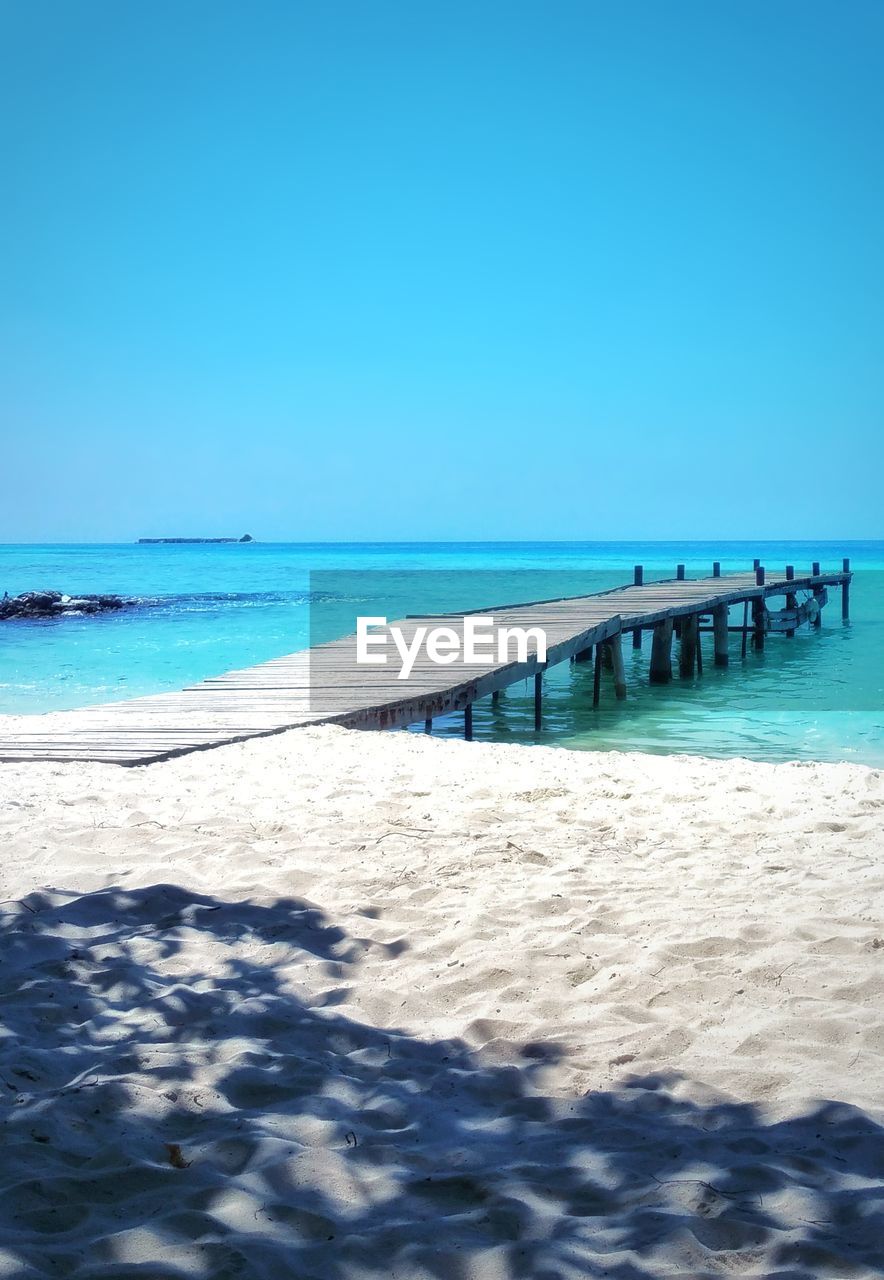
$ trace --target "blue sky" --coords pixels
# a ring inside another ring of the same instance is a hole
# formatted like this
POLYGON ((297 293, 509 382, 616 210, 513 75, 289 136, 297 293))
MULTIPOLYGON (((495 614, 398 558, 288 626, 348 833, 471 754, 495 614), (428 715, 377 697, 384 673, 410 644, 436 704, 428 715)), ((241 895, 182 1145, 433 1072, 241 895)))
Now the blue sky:
POLYGON ((354 3, 5 0, 0 7, 0 411, 3 415, 1 541, 127 539, 141 535, 252 534, 264 539, 882 537, 880 489, 884 460, 884 84, 884 7, 879 3, 747 2, 354 3))

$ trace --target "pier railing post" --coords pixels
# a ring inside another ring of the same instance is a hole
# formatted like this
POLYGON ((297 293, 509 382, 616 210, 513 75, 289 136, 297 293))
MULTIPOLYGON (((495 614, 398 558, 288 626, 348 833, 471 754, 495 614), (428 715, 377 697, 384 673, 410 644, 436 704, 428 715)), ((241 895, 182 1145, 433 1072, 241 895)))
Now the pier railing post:
MULTIPOLYGON (((842 620, 849 620, 849 579, 845 578, 842 584, 842 620)), ((847 575, 850 571, 850 562, 849 558, 844 558, 842 562, 842 571, 847 575)))
MULTIPOLYGON (((633 649, 640 649, 642 645, 642 632, 641 628, 634 628, 632 635, 632 645, 633 649)), ((636 565, 634 568, 634 585, 638 586, 643 585, 643 565, 636 565)))
POLYGON ((672 679, 671 658, 673 624, 672 619, 664 619, 656 624, 653 629, 651 655, 649 673, 649 681, 653 684, 660 684, 667 683, 672 679))
POLYGON ((725 603, 714 607, 712 615, 713 623, 714 663, 716 667, 727 667, 729 662, 728 643, 728 607, 725 603))

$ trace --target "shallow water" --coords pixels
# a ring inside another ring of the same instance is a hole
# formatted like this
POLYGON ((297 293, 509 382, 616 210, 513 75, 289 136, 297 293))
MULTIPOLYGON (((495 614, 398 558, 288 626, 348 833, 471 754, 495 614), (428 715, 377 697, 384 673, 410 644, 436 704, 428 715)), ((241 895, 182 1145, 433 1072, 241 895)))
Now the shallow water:
MULTIPOLYGON (((591 708, 591 666, 565 664, 550 671, 545 684, 544 727, 540 737, 534 733, 531 689, 514 685, 494 708, 487 699, 474 708, 475 737, 563 745, 574 748, 740 755, 762 760, 815 759, 884 765, 884 543, 654 543, 399 544, 335 544, 0 546, 0 592, 50 587, 71 593, 116 592, 144 602, 130 611, 103 616, 0 624, 0 712, 34 712, 68 708, 175 688, 216 673, 290 652, 349 628, 353 612, 398 614, 432 609, 465 607, 601 589, 631 580, 634 563, 643 563, 646 577, 674 575, 675 563, 686 563, 688 576, 708 573, 715 558, 724 571, 748 568, 756 555, 771 568, 820 560, 825 568, 838 568, 847 554, 854 570, 850 624, 841 623, 839 591, 831 590, 822 630, 803 629, 792 639, 770 636, 765 651, 739 662, 739 637, 732 637, 731 665, 725 672, 712 667, 709 636, 704 676, 660 688, 647 685, 648 637, 641 652, 625 647, 630 698, 618 704, 606 687, 599 709, 591 708)), ((461 718, 451 717, 433 726, 438 733, 460 734, 461 718)))

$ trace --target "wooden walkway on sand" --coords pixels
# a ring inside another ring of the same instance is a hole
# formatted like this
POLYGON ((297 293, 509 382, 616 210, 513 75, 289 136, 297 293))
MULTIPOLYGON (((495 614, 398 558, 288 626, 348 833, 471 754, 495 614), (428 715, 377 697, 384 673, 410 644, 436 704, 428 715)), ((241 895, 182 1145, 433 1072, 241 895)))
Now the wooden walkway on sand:
MULTIPOLYGON (((730 633, 741 632, 741 654, 749 644, 761 649, 770 629, 790 634, 804 621, 818 622, 828 586, 841 587, 843 617, 848 617, 849 561, 839 571, 822 572, 816 563, 809 573, 796 573, 790 565, 776 574, 757 566, 752 572, 720 575, 717 564, 710 577, 686 579, 681 565, 675 579, 645 583, 638 565, 631 585, 592 595, 490 607, 471 613, 493 616, 496 626, 539 627, 546 633, 547 661, 541 665, 532 653, 523 661, 440 665, 421 658, 406 682, 397 678, 398 666, 358 666, 354 635, 239 671, 229 672, 182 690, 66 712, 0 717, 0 761, 97 761, 126 765, 143 765, 186 753, 273 734, 308 724, 331 723, 360 728, 394 728, 463 711, 465 736, 472 736, 472 703, 529 676, 534 679, 536 725, 541 725, 543 669, 560 662, 594 660, 594 699, 598 703, 603 668, 611 668, 616 697, 627 696, 620 638, 630 633, 637 648, 645 631, 652 632, 649 678, 660 683, 672 678, 673 632, 679 635, 678 667, 681 675, 690 677, 702 662, 701 630, 712 630, 715 663, 727 665, 730 633), (773 614, 766 603, 773 596, 785 597, 785 608, 773 614), (737 625, 730 625, 730 609, 738 608, 737 625), (799 603, 796 593, 807 593, 807 601, 799 603)), ((467 613, 406 618, 395 623, 409 639, 418 627, 445 624, 461 634, 467 613)))

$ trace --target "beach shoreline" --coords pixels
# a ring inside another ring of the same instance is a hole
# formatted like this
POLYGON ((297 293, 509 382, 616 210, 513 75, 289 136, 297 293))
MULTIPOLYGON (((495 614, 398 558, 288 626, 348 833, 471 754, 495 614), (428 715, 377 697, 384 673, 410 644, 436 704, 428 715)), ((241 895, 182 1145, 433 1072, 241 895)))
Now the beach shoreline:
POLYGON ((44 764, 0 768, 5 1008, 9 1032, 0 1053, 6 1092, 0 1274, 122 1275, 138 1264, 165 1275, 433 1276, 598 1275, 617 1262, 637 1274, 766 1274, 789 1261, 818 1275, 873 1274, 881 1218, 863 1208, 880 1178, 882 994, 881 772, 857 765, 759 763, 459 742, 313 727, 141 768, 44 764))

